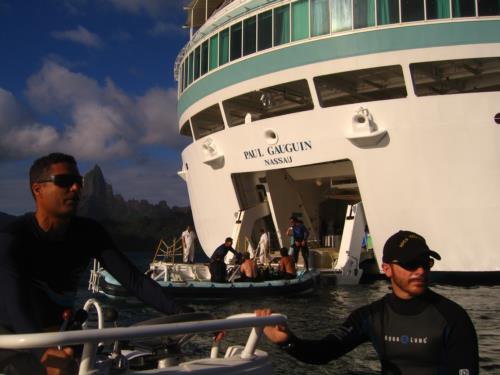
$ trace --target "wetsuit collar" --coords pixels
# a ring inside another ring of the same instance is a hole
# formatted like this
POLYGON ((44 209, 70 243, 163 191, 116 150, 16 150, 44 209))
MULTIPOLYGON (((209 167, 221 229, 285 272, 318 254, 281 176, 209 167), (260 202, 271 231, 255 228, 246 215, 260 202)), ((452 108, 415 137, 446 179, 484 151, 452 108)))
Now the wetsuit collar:
POLYGON ((393 293, 388 294, 385 298, 387 303, 392 309, 395 312, 402 315, 413 315, 421 313, 429 304, 431 300, 434 293, 428 289, 425 293, 417 297, 407 300, 399 298, 393 293))

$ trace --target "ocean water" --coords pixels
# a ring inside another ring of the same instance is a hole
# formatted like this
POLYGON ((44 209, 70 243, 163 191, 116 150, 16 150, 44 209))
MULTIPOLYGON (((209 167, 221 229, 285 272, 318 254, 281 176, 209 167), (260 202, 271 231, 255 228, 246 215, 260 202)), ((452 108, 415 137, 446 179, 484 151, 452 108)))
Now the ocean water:
MULTIPOLYGON (((241 299, 198 303, 184 299, 180 302, 190 305, 198 311, 208 312, 220 318, 243 312, 252 312, 258 308, 270 308, 274 311, 288 315, 290 329, 297 335, 304 338, 320 338, 328 333, 345 319, 354 309, 377 299, 389 292, 388 283, 384 281, 377 281, 371 284, 341 287, 323 284, 316 295, 305 297, 265 297, 249 300, 241 299)), ((433 285, 431 289, 458 303, 467 310, 475 326, 478 336, 481 374, 500 374, 500 312, 498 308, 500 301, 500 286, 487 286, 461 287, 445 285, 433 285)), ((311 374, 376 374, 380 372, 380 366, 374 350, 369 342, 364 344, 337 360, 321 366, 304 364, 287 355, 265 339, 259 345, 260 349, 267 351, 270 355, 276 374, 288 375, 311 374)), ((135 322, 159 316, 157 312, 139 303, 118 306, 120 315, 119 324, 125 326, 135 322)), ((212 340, 207 334, 193 337, 182 349, 191 358, 208 356, 212 340)), ((248 334, 247 330, 229 331, 223 341, 222 350, 230 345, 237 344, 244 345, 248 334)), ((144 260, 135 253, 132 259, 141 269, 145 269, 144 260)), ((91 296, 86 290, 83 284, 79 296, 80 302, 91 296)))

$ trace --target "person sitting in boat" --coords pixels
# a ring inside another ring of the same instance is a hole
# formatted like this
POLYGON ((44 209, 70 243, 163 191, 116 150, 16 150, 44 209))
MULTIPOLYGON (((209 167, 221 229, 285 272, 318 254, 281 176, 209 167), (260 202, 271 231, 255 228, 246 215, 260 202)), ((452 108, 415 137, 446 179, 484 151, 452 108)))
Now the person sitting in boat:
MULTIPOLYGON (((0 295, 3 301, 0 311, 0 334, 35 333, 59 330, 63 322, 63 312, 73 307, 80 278, 87 270, 90 259, 95 258, 131 293, 160 312, 168 314, 185 313, 186 309, 176 304, 165 289, 137 269, 117 248, 106 230, 94 220, 76 216, 83 180, 73 156, 57 153, 53 153, 35 160, 29 173, 31 191, 35 201, 35 212, 19 217, 0 232, 0 295)), ((39 349, 29 352, 0 349, 0 373, 15 374, 56 374, 61 370, 49 363, 58 362, 64 366, 73 363, 71 348, 62 349, 50 348, 46 350, 39 349)))
POLYGON ((288 250, 286 247, 281 247, 280 252, 281 258, 279 263, 278 270, 280 274, 280 276, 286 279, 292 279, 296 277, 296 270, 295 263, 292 257, 292 256, 289 255, 288 250))
POLYGON ((210 259, 210 263, 209 268, 211 275, 211 282, 226 282, 227 274, 227 267, 224 260, 228 252, 232 252, 239 260, 240 254, 238 253, 232 248, 233 240, 230 236, 225 239, 225 242, 216 248, 210 259))
POLYGON ((248 252, 244 252, 243 255, 243 262, 240 266, 240 269, 241 277, 238 281, 248 282, 251 281, 256 281, 258 277, 258 269, 256 263, 251 259, 250 258, 250 253, 248 252))
MULTIPOLYGON (((383 249, 382 270, 390 280, 393 291, 381 299, 354 311, 337 330, 319 340, 307 340, 298 338, 285 326, 269 326, 264 329, 265 335, 289 354, 304 362, 315 364, 324 364, 349 352, 364 342, 371 341, 380 359, 383 374, 463 374, 474 375, 478 374, 478 347, 477 336, 472 322, 466 311, 456 303, 428 289, 428 276, 435 259, 440 260, 441 256, 437 252, 430 250, 423 237, 411 231, 399 231, 388 239, 383 249)), ((269 316, 272 311, 265 309, 256 311, 256 316, 269 316)))

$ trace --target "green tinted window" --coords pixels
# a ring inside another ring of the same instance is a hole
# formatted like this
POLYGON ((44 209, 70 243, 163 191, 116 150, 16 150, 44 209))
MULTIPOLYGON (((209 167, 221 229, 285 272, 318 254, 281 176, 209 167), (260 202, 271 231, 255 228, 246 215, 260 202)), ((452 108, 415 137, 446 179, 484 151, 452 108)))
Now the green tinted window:
POLYGON ((422 20, 424 19, 424 5, 423 0, 401 0, 401 14, 402 22, 408 22, 422 20))
POLYGON ((329 33, 330 28, 329 23, 329 0, 310 0, 311 12, 310 16, 311 22, 311 36, 316 36, 323 35, 329 33))
POLYGON ((223 65, 229 61, 229 29, 224 29, 226 30, 221 31, 219 35, 219 66, 223 65))
POLYGON ((203 75, 207 73, 208 69, 208 40, 204 42, 203 43, 201 47, 201 75, 203 75))
POLYGON ((194 59, 193 54, 192 52, 189 56, 189 71, 188 82, 190 85, 193 81, 194 69, 194 59))
POLYGON ((399 23, 399 0, 377 0, 377 24, 382 25, 386 24, 399 23))
POLYGON ((209 68, 210 70, 214 69, 218 67, 218 35, 216 35, 210 38, 209 47, 209 68))
POLYGON ((352 30, 352 0, 331 0, 332 12, 332 31, 335 32, 347 30, 352 30))
POLYGON ((290 9, 289 5, 285 5, 274 9, 274 45, 277 46, 283 44, 290 43, 290 9))
MULTIPOLYGON (((453 12, 453 17, 471 17, 475 16, 475 0, 452 0, 453 8, 452 6, 453 12)), ((494 1, 490 0, 487 2, 491 3, 494 1)))
MULTIPOLYGON (((354 0, 354 28, 356 29, 373 26, 375 25, 375 5, 374 0, 354 0)), ((414 1, 419 1, 417 0, 411 0, 414 1)))
POLYGON ((292 3, 292 41, 304 39, 309 37, 309 0, 300 0, 292 3))
POLYGON ((500 1, 498 0, 479 0, 478 3, 478 15, 481 16, 485 16, 500 15, 500 1))
POLYGON ((256 16, 243 20, 243 55, 247 55, 256 52, 256 16))
POLYGON ((194 80, 198 79, 200 75, 200 47, 197 47, 194 52, 194 80))
POLYGON ((231 26, 231 40, 230 57, 231 61, 232 61, 241 57, 242 53, 242 24, 241 22, 231 26))
POLYGON ((272 10, 264 12, 258 15, 258 50, 260 51, 272 47, 272 10))
POLYGON ((449 0, 426 0, 427 14, 427 19, 433 19, 450 18, 450 4, 449 0))

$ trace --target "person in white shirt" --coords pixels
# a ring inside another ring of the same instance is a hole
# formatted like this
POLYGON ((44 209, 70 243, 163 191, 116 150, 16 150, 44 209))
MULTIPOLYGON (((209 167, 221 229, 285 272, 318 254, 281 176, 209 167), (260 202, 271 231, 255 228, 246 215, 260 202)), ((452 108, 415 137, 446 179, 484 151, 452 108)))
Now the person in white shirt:
POLYGON ((194 263, 194 250, 196 235, 191 225, 188 225, 185 231, 181 235, 183 250, 183 263, 194 263))
POLYGON ((257 252, 256 257, 258 257, 260 264, 264 264, 268 256, 269 245, 269 241, 268 236, 264 229, 260 229, 260 237, 259 242, 257 248, 257 252))

